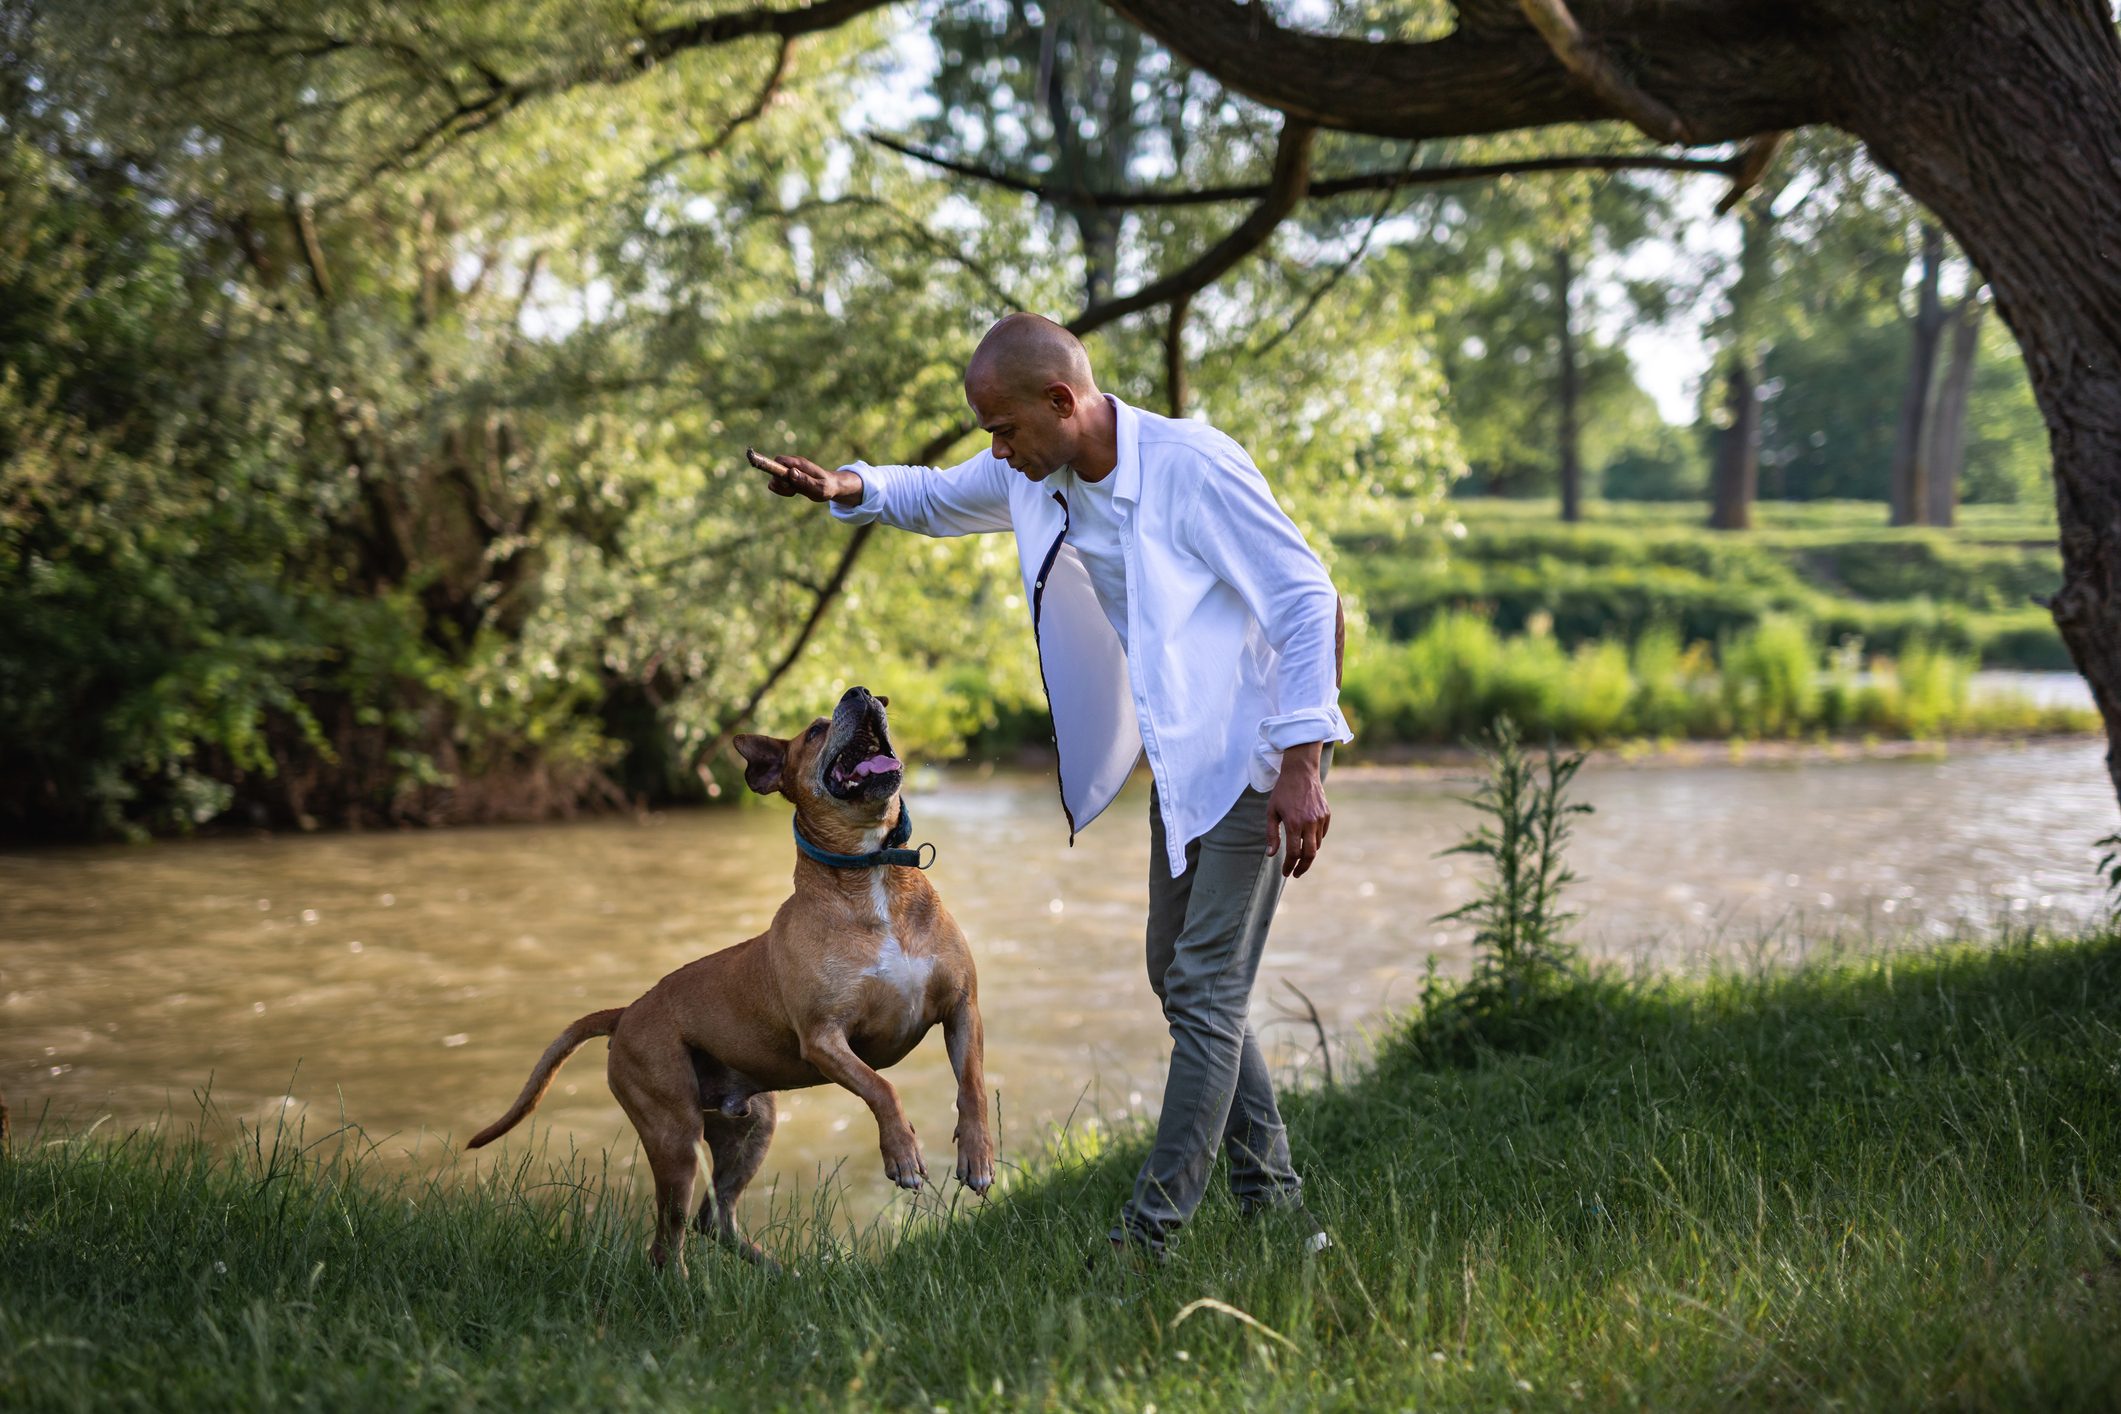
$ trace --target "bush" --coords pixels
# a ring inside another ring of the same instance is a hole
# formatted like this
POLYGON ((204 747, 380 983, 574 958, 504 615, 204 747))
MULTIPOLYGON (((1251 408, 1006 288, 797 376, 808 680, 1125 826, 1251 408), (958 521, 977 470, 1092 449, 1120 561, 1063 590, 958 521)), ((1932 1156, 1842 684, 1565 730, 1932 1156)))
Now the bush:
POLYGON ((1867 656, 1861 639, 1845 638, 1832 652, 1798 619, 1779 615, 1726 638, 1719 657, 1704 643, 1684 644, 1672 625, 1653 625, 1628 649, 1616 642, 1586 643, 1567 653, 1538 620, 1530 633, 1506 638, 1481 614, 1461 610, 1443 614, 1407 644, 1359 644, 1351 656, 1342 698, 1363 744, 1442 743, 1485 734, 1500 716, 1522 722, 1527 731, 1586 745, 1622 737, 1794 737, 1820 731, 1931 739, 1942 734, 2020 734, 2096 730, 2097 714, 2083 709, 2038 706, 2018 697, 1972 697, 1973 655, 1911 637, 1899 657, 1867 656))
POLYGON ((1795 619, 1776 616, 1734 637, 1722 651, 1720 682, 1723 703, 1733 729, 1746 736, 1789 736, 1816 722, 1819 702, 1818 655, 1808 630, 1795 619))
POLYGON ((1696 509, 1607 503, 1593 507, 1594 521, 1572 527, 1557 523, 1550 503, 1452 502, 1462 521, 1395 523, 1377 507, 1339 537, 1341 577, 1362 601, 1371 624, 1397 639, 1411 639, 1444 613, 1477 608, 1505 635, 1521 633, 1543 617, 1564 649, 1607 638, 1630 644, 1652 629, 1669 626, 1684 643, 1718 643, 1777 615, 1802 620, 1825 644, 1856 636, 1879 652, 1898 653, 1911 639, 1978 658, 1986 666, 2066 671, 2071 663, 2049 616, 2032 601, 2061 582, 2053 528, 2018 512, 2013 520, 1976 508, 1960 531, 1887 530, 1881 508, 1835 504, 1762 507, 1771 527, 1740 536, 1711 533, 1694 525, 1696 509))

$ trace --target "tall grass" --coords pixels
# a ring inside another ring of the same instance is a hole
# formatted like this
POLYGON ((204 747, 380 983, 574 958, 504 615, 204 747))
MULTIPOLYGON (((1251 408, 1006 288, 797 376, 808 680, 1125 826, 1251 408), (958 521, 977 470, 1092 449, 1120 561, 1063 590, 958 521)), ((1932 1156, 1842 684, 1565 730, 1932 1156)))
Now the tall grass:
POLYGON ((1945 735, 2032 734, 2096 730, 2098 719, 2089 709, 2043 706, 2012 698, 1976 698, 1970 691, 1973 660, 1913 638, 1898 658, 1864 658, 1859 644, 1829 650, 1797 619, 1774 615, 1729 635, 1714 649, 1700 643, 1684 646, 1674 626, 1653 625, 1628 649, 1606 641, 1564 649, 1541 620, 1519 637, 1503 637, 1483 613, 1461 610, 1442 613, 1406 644, 1370 642, 1351 653, 1343 695, 1364 744, 1449 742, 1482 733, 1497 716, 1510 715, 1530 734, 1586 744, 1625 738, 1789 738, 1835 732, 1922 739, 1945 735))
POLYGON ((944 1212, 931 1199, 855 1244, 781 1213, 762 1236, 792 1268, 774 1277, 702 1248, 684 1281, 647 1267, 644 1206, 598 1162, 510 1167, 468 1187, 374 1172, 355 1149, 304 1149, 272 1136, 246 1151, 31 1130, 0 1173, 0 1406, 15 1408, 989 1408, 1178 1409, 1599 1407, 2113 1408, 2121 1390, 2121 943, 2107 934, 1819 964, 1794 973, 1571 987, 1532 1048, 1443 1059, 1417 1041, 1420 1017, 1382 1037, 1373 1067, 1350 1084, 1288 1098, 1293 1145, 1337 1247, 1307 1261, 1212 1198, 1161 1274, 1085 1270, 1082 1256, 1124 1196, 1142 1140, 1130 1135, 1018 1170, 1005 1197, 944 1212))

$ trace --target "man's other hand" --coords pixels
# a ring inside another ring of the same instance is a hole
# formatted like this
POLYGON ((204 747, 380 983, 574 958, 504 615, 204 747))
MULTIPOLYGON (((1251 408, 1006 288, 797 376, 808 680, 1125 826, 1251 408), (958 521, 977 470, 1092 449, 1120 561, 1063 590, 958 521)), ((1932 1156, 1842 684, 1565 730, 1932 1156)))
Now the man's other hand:
POLYGON ((1330 812, 1318 770, 1322 742, 1292 747, 1284 751, 1281 773, 1270 795, 1267 816, 1266 853, 1282 849, 1282 874, 1300 877, 1308 871, 1321 848, 1330 825, 1330 812))
POLYGON ((767 474, 769 489, 781 496, 803 496, 814 502, 832 500, 846 506, 858 505, 865 490, 860 476, 851 472, 828 469, 795 454, 769 458, 747 447, 745 456, 753 467, 767 474))

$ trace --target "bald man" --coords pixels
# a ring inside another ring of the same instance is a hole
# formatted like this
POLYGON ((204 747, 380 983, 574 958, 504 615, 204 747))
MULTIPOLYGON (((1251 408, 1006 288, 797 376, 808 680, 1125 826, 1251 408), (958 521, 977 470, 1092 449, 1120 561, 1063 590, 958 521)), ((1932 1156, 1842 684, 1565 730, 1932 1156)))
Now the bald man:
POLYGON ((1144 753, 1153 774, 1147 966, 1174 1044, 1155 1143, 1109 1242, 1161 1262, 1169 1239, 1201 1202, 1218 1147, 1229 1155, 1231 1187, 1247 1217, 1274 1210, 1305 1251, 1331 1244, 1304 1207, 1270 1077, 1248 1018, 1250 994, 1283 883, 1310 870, 1331 818, 1323 786, 1332 744, 1351 739, 1338 702, 1339 602, 1327 574, 1241 447, 1201 421, 1162 418, 1099 391, 1081 342, 1053 321, 1022 313, 999 321, 981 341, 966 372, 965 394, 991 447, 953 468, 822 466, 796 456, 767 467, 775 493, 830 503, 832 516, 853 523, 881 522, 932 536, 1005 531, 1015 535, 1059 753, 1059 788, 1072 839, 1114 800, 1144 753))

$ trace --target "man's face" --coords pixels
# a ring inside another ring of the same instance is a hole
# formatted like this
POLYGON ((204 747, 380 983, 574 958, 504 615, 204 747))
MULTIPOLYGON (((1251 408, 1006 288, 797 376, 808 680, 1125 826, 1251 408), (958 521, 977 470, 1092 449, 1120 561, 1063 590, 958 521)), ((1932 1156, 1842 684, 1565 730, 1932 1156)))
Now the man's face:
POLYGON ((984 380, 968 382, 967 397, 982 430, 991 435, 993 455, 1033 482, 1040 482, 1074 459, 1079 441, 1073 391, 1062 383, 1030 396, 1011 392, 984 380))

